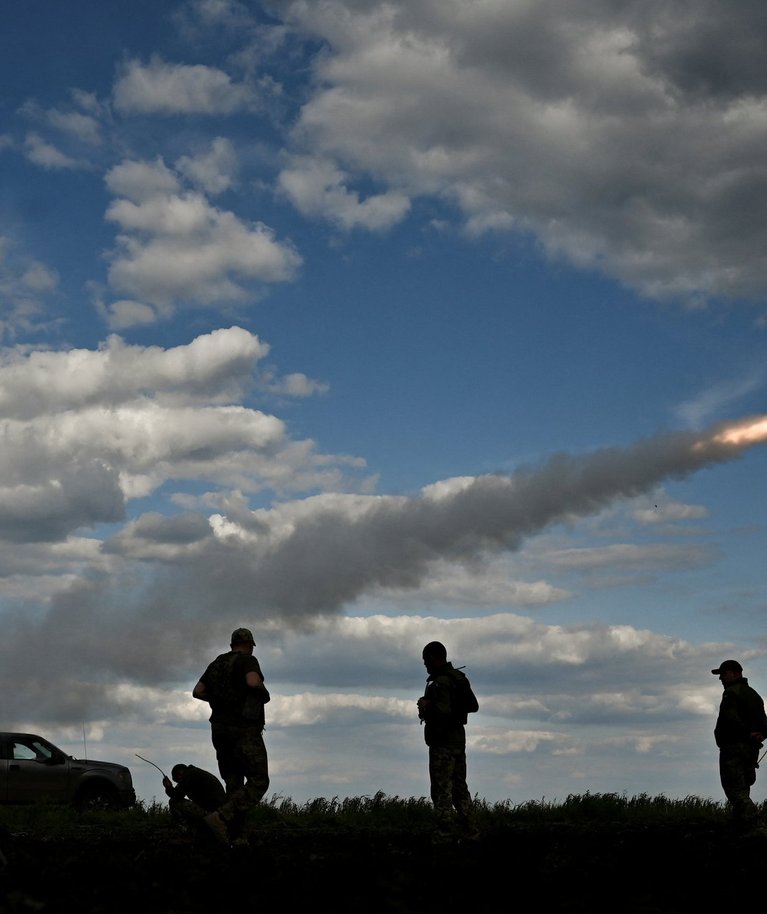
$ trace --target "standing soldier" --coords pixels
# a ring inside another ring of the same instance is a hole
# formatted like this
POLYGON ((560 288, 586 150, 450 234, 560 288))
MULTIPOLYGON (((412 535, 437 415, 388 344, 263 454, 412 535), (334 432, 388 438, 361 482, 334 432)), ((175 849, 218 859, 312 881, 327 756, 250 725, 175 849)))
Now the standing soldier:
POLYGON ((719 767, 721 784, 732 809, 736 825, 742 834, 767 837, 767 830, 759 817, 757 808, 750 796, 750 788, 755 782, 760 750, 767 733, 767 718, 762 698, 748 683, 742 672, 742 665, 737 660, 726 660, 710 672, 719 677, 724 689, 714 732, 716 744, 719 748, 719 767))
POLYGON ((247 811, 261 800, 269 786, 268 760, 262 734, 265 723, 264 705, 270 698, 258 660, 253 655, 255 644, 251 631, 245 628, 238 628, 232 633, 230 651, 220 655, 210 663, 193 689, 193 696, 210 704, 211 739, 216 753, 220 775, 225 784, 226 800, 222 806, 203 820, 221 843, 230 844, 233 830, 240 825, 247 811))
POLYGON ((434 641, 425 646, 422 657, 428 674, 425 695, 417 701, 419 717, 424 724, 424 737, 429 750, 430 793, 437 823, 436 840, 448 840, 453 834, 453 818, 457 817, 459 828, 466 837, 475 838, 479 836, 475 821, 473 804, 466 780, 467 774, 465 725, 468 713, 478 711, 478 703, 466 676, 447 661, 447 651, 442 643, 434 641))

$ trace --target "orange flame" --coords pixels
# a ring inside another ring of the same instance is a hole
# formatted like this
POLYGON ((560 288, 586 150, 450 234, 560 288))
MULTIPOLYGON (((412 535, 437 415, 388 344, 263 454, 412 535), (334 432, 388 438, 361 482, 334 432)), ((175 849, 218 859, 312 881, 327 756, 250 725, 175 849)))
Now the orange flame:
POLYGON ((711 439, 711 443, 727 444, 740 447, 767 441, 767 416, 764 416, 735 423, 725 427, 711 439))

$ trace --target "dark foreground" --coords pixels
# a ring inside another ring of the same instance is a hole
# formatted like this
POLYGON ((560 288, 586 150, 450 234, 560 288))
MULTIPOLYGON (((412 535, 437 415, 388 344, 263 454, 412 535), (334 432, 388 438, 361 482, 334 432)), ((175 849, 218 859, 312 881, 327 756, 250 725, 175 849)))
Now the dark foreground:
POLYGON ((57 912, 120 914, 192 914, 197 912, 329 910, 332 914, 393 912, 412 914, 448 909, 480 914, 530 905, 536 910, 574 912, 700 912, 736 902, 739 907, 764 897, 762 872, 767 861, 767 841, 735 838, 720 826, 583 826, 547 824, 507 827, 484 833, 478 841, 464 844, 433 845, 428 834, 395 830, 272 828, 251 835, 247 845, 225 849, 165 828, 141 836, 93 826, 79 828, 66 838, 12 833, 7 864, 0 873, 0 914, 51 914, 57 912))

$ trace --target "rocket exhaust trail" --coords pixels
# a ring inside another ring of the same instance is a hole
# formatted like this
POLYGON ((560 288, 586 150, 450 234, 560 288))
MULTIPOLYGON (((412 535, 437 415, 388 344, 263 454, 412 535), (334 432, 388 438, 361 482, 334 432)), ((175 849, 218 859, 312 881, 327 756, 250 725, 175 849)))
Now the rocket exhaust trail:
POLYGON ((683 478, 705 467, 734 459, 751 446, 767 442, 767 416, 759 416, 735 422, 722 423, 705 432, 661 434, 625 448, 608 448, 580 456, 556 454, 540 467, 519 470, 509 476, 478 477, 462 492, 455 494, 454 507, 458 514, 475 499, 476 532, 508 546, 520 535, 532 533, 552 523, 569 518, 591 514, 617 499, 639 495, 667 478, 683 478), (479 502, 484 502, 482 511, 487 513, 482 521, 476 510, 479 502))
MULTIPOLYGON (((733 460, 748 448, 767 441, 767 415, 719 424, 705 431, 659 434, 623 448, 607 448, 582 455, 556 454, 538 466, 522 467, 513 472, 437 482, 415 497, 380 496, 365 502, 355 501, 353 513, 341 502, 324 506, 287 526, 285 534, 276 533, 265 551, 248 554, 254 590, 269 594, 272 604, 290 612, 312 615, 319 611, 333 611, 375 587, 414 587, 427 576, 432 562, 439 560, 464 561, 490 551, 517 550, 523 541, 551 525, 594 514, 615 501, 643 494, 667 478, 684 478, 705 467, 733 460)), ((281 517, 276 508, 273 521, 275 530, 279 529, 281 517)))

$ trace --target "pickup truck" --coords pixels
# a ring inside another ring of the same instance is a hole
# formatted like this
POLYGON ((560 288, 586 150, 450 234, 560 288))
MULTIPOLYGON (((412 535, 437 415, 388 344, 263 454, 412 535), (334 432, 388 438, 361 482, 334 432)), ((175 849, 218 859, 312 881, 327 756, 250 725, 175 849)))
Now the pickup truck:
POLYGON ((136 797, 130 770, 123 765, 107 762, 77 759, 65 753, 51 742, 36 734, 9 732, 0 732, 0 804, 21 804, 38 803, 69 804, 81 808, 128 808, 136 803, 136 797))

